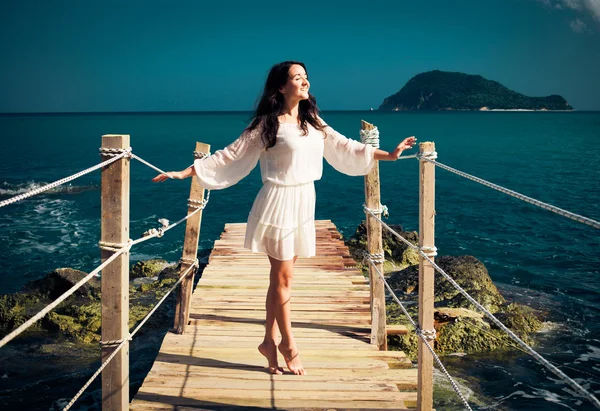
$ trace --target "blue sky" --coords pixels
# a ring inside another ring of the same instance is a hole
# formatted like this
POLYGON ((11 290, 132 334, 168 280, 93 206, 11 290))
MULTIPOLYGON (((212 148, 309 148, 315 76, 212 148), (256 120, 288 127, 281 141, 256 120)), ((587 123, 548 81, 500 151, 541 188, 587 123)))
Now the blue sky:
POLYGON ((0 112, 41 112, 251 110, 261 90, 269 68, 276 62, 289 59, 305 61, 312 84, 311 89, 322 110, 353 110, 377 108, 384 98, 396 92, 415 74, 435 69, 480 74, 524 94, 535 96, 560 94, 578 110, 600 110, 600 0, 562 0, 350 1, 216 1, 174 1, 0 0, 0 112))

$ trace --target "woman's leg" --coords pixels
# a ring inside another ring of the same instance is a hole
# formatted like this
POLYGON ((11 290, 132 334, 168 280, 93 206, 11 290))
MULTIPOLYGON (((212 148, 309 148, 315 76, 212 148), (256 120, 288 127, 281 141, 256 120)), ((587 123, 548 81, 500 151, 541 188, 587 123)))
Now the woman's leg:
MULTIPOLYGON (((278 347, 283 356, 290 371, 298 375, 304 375, 305 371, 300 360, 298 350, 296 346, 292 331, 290 312, 290 304, 291 288, 293 276, 293 270, 296 259, 281 261, 269 257, 271 264, 270 283, 267 300, 270 306, 267 310, 273 312, 275 320, 274 322, 278 327, 282 337, 281 341, 278 347)), ((266 317, 270 318, 268 312, 266 317)))
POLYGON ((271 280, 270 285, 267 293, 265 307, 266 314, 265 329, 265 335, 262 343, 257 347, 260 353, 267 358, 268 364, 268 369, 271 374, 283 374, 283 369, 278 366, 277 349, 277 321, 275 315, 275 299, 274 301, 275 293, 272 291, 273 285, 271 280))

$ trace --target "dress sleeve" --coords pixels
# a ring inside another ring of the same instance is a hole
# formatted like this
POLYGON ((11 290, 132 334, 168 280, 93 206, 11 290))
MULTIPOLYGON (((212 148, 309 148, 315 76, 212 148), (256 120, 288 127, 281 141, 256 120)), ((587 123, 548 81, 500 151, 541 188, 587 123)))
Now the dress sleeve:
POLYGON ((264 145, 259 130, 259 126, 251 131, 245 130, 239 138, 223 149, 217 151, 208 157, 194 160, 194 170, 203 187, 213 190, 223 189, 232 186, 248 175, 256 166, 264 145))
MULTIPOLYGON (((331 165, 337 170, 345 174, 353 176, 364 175, 368 174, 375 164, 374 155, 376 150, 373 146, 364 144, 355 140, 347 138, 330 127, 327 124, 325 128, 324 153, 324 157, 330 165, 331 165)), ((322 124, 326 124, 322 119, 322 124)))

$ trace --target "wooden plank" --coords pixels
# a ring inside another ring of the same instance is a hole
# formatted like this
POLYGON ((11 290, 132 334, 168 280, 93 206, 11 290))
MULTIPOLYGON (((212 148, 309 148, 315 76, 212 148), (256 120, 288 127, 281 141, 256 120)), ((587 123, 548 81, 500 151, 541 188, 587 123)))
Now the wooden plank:
MULTIPOLYGON (((180 400, 211 401, 236 404, 240 404, 239 400, 243 400, 242 404, 253 405, 262 401, 276 400, 295 400, 297 405, 301 405, 297 401, 308 401, 320 400, 325 402, 332 401, 344 401, 348 400, 348 392, 344 391, 321 391, 317 390, 304 392, 266 389, 258 390, 226 389, 210 389, 179 387, 152 387, 152 394, 164 395, 171 397, 181 397, 174 403, 183 404, 180 400)), ((352 401, 371 401, 376 402, 381 401, 382 396, 385 394, 385 401, 391 401, 401 402, 408 398, 415 398, 415 393, 391 392, 369 392, 359 391, 352 394, 352 401)), ((149 392, 143 386, 138 393, 138 395, 149 392)))
MULTIPOLYGON (((190 367, 185 364, 167 364, 158 362, 154 365, 148 376, 155 376, 186 375, 190 377, 209 378, 216 376, 231 378, 238 378, 244 380, 266 380, 275 382, 282 381, 299 381, 298 376, 288 373, 281 375, 274 375, 267 373, 265 367, 251 367, 235 369, 219 368, 218 366, 190 367)), ((352 369, 341 372, 337 369, 324 369, 316 368, 309 371, 311 373, 306 375, 300 380, 317 381, 322 381, 367 382, 371 381, 380 382, 392 382, 397 384, 411 382, 416 386, 417 368, 405 369, 385 369, 379 370, 375 373, 369 369, 352 369)))
MULTIPOLYGON (((356 410, 404 409, 416 403, 416 370, 402 351, 379 351, 377 346, 370 344, 371 322, 368 285, 362 273, 351 267, 356 265, 353 259, 341 256, 349 254, 332 222, 316 222, 318 247, 316 258, 297 260, 294 274, 292 327, 308 374, 300 377, 292 374, 272 375, 266 372, 266 361, 256 350, 264 335, 264 302, 268 285, 269 262, 264 256, 251 254, 243 248, 245 224, 226 224, 192 297, 189 325, 183 335, 167 334, 151 370, 131 405, 131 410, 176 409, 206 409, 233 410, 239 407, 356 410)), ((278 354, 280 364, 285 364, 282 356, 278 354)))
POLYGON ((232 411, 240 408, 236 407, 253 407, 269 409, 302 410, 331 410, 341 411, 350 410, 375 411, 384 409, 409 410, 406 403, 414 403, 415 394, 405 392, 403 400, 389 401, 384 400, 374 401, 336 400, 328 401, 307 399, 301 400, 288 400, 270 399, 266 400, 246 399, 212 399, 212 401, 204 401, 186 397, 177 397, 177 400, 170 395, 139 392, 130 409, 135 411, 150 410, 159 410, 196 411, 200 408, 204 410, 213 410, 232 411))

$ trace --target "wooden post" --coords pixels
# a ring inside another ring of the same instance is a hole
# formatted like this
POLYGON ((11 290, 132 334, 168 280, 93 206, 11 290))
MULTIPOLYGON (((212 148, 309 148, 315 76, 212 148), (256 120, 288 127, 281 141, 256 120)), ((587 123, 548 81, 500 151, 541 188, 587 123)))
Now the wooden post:
MULTIPOLYGON (((435 196, 435 165, 420 159, 419 176, 420 189, 419 204, 419 243, 423 248, 434 247, 435 196)), ((419 292, 418 321, 420 329, 425 331, 434 330, 434 278, 435 270, 429 262, 420 255, 419 260, 419 292)), ((419 338, 418 347, 418 386, 417 409, 421 411, 431 411, 433 404, 433 356, 423 341, 419 338)), ((419 144, 420 153, 435 151, 435 145, 432 141, 419 144)), ((429 344, 433 348, 434 340, 428 340, 429 344)))
MULTIPOLYGON (((371 344, 377 345, 380 350, 387 350, 386 319, 385 292, 384 283, 373 266, 369 263, 369 271, 371 298, 371 344)), ((365 176, 365 204, 370 209, 380 209, 380 183, 378 161, 376 161, 374 166, 370 173, 365 176)), ((371 254, 383 254, 382 239, 382 224, 367 212, 366 219, 368 242, 367 251, 371 254)), ((361 130, 371 130, 375 128, 372 124, 362 121, 361 130)), ((383 273, 383 263, 376 263, 378 269, 383 273)))
MULTIPOLYGON (((187 219, 186 224, 183 253, 180 266, 180 276, 186 271, 197 257, 202 211, 200 211, 193 216, 187 219)), ((194 277, 193 270, 186 279, 182 280, 177 297, 174 328, 177 334, 183 334, 189 321, 189 317, 194 277)), ((189 199, 195 201, 202 201, 204 198, 204 190, 197 178, 192 177, 191 189, 189 199)), ((197 142, 195 152, 210 153, 210 145, 197 142)), ((188 204, 188 215, 197 210, 188 204)))
MULTIPOLYGON (((129 226, 130 158, 123 158, 103 168, 101 175, 101 243, 126 244, 130 237, 129 226)), ((127 339, 129 335, 128 325, 129 313, 129 252, 122 254, 101 271, 102 319, 101 333, 102 341, 110 341, 127 339)), ((129 345, 127 342, 102 372, 102 411, 124 411, 129 409, 129 345)), ((130 135, 103 135, 102 140, 102 148, 125 149, 130 147, 130 135)), ((101 355, 103 361, 115 350, 115 346, 102 346, 101 355)), ((101 257, 103 261, 110 257, 115 251, 101 250, 101 257)), ((111 157, 102 156, 102 161, 107 160, 111 157)))

